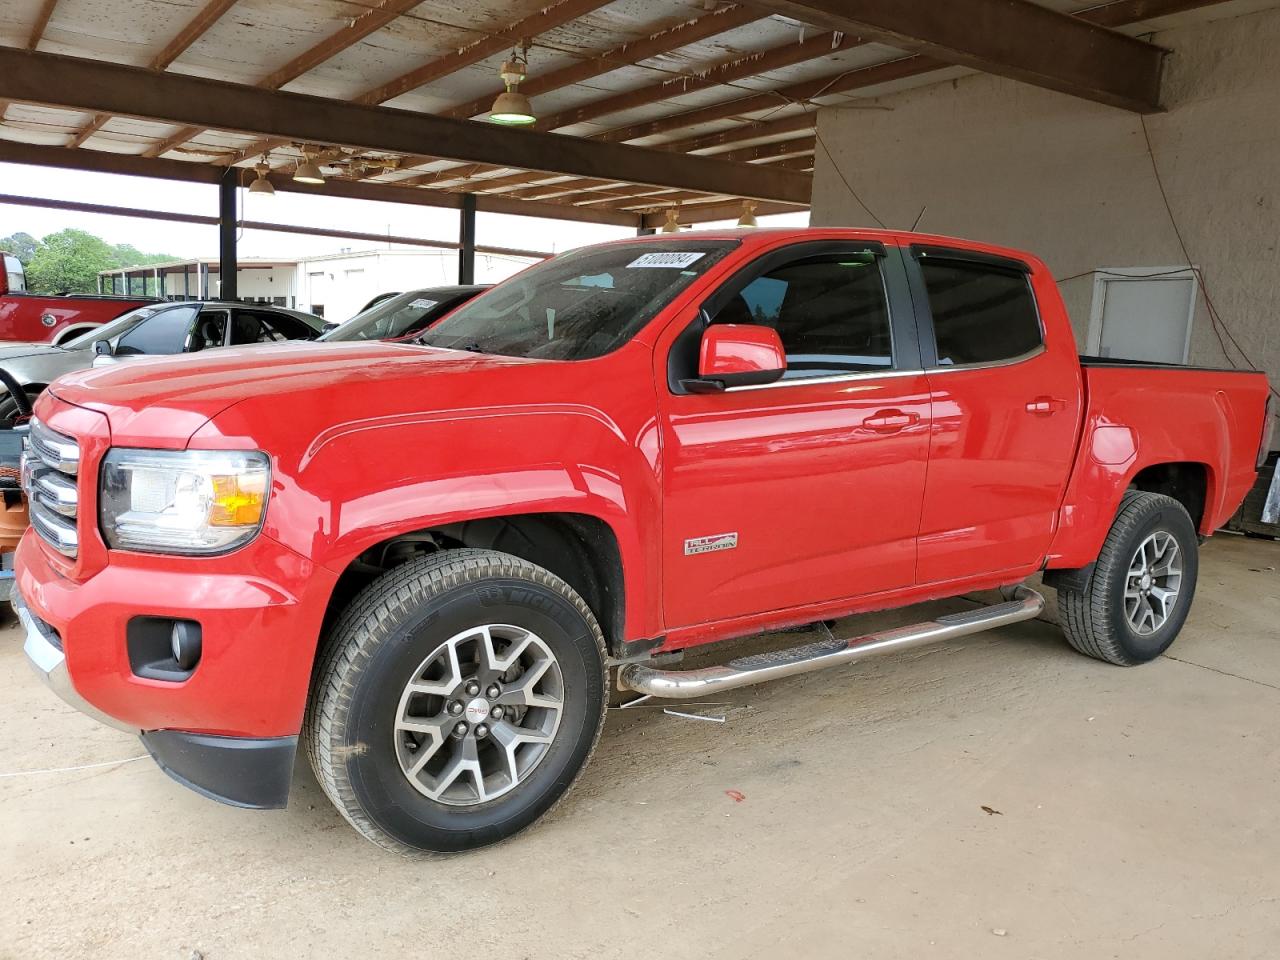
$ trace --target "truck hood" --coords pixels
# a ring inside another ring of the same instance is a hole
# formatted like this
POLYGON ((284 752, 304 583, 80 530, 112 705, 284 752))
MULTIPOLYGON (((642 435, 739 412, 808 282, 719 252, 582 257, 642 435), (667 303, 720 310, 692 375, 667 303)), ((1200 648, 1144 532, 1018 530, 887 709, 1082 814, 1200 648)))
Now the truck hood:
POLYGON ((223 348, 201 355, 143 358, 69 374, 59 379, 50 389, 60 400, 104 413, 108 417, 115 442, 181 447, 204 424, 236 403, 251 398, 269 400, 302 393, 331 398, 346 393, 357 399, 363 389, 377 385, 384 388, 403 382, 407 390, 421 391, 424 378, 466 374, 534 364, 540 361, 475 354, 406 344, 371 342, 311 344, 295 342, 242 348, 223 348))

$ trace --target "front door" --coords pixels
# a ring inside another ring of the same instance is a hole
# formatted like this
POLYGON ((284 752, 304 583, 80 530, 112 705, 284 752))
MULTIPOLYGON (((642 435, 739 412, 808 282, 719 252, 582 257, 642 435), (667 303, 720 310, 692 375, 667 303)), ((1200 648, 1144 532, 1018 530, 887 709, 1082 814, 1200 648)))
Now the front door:
POLYGON ((1049 276, 1034 277, 1027 264, 959 250, 915 246, 906 260, 921 314, 922 342, 932 399, 933 438, 919 536, 917 579, 922 584, 1015 570, 1026 572, 1038 565, 1049 545, 1074 456, 1081 394, 1080 374, 1066 316, 1046 328, 1042 323, 1032 282, 1046 286, 1040 302, 1060 310, 1049 276))
MULTIPOLYGON (((926 377, 921 373, 905 275, 895 248, 843 241, 799 243, 765 255, 729 281, 703 305, 711 323, 765 324, 778 330, 789 362, 784 378, 768 386, 732 388, 719 394, 682 394, 675 371, 661 393, 664 615, 670 629, 901 588, 913 583, 916 533, 925 483, 930 408, 926 377)), ((700 320, 683 334, 691 364, 700 330, 700 320)), ((669 362, 672 370, 680 364, 678 340, 669 362)))

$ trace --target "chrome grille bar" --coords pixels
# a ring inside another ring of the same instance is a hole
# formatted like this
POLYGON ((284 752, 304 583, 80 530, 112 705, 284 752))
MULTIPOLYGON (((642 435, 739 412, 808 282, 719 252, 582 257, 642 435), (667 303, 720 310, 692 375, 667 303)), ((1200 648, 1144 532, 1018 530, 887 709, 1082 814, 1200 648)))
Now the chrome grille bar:
POLYGON ((31 419, 28 439, 32 450, 39 459, 49 466, 61 472, 74 475, 78 472, 80 460, 79 447, 75 440, 49 430, 45 425, 36 419, 31 419))
POLYGON ((78 504, 77 475, 80 464, 80 452, 78 444, 74 439, 55 432, 36 419, 31 419, 21 469, 21 483, 27 498, 31 523, 37 534, 59 553, 72 558, 78 555, 78 537, 77 526, 78 504))
POLYGON ((36 497, 40 502, 61 515, 74 518, 77 514, 78 496, 74 481, 66 475, 48 468, 34 470, 33 477, 33 487, 36 497))

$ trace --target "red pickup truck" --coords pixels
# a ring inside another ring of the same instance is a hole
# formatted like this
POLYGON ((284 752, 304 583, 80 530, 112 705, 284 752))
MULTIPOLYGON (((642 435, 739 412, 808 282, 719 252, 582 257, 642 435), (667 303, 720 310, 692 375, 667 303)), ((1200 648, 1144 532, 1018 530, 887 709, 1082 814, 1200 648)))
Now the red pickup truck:
POLYGON ((287 345, 76 373, 58 380, 37 401, 24 480, 32 495, 32 525, 18 549, 18 587, 28 655, 49 684, 82 709, 136 733, 169 775, 208 796, 249 807, 284 805, 300 735, 323 789, 357 831, 389 849, 458 850, 497 841, 534 822, 566 792, 591 754, 603 722, 611 671, 622 691, 676 698, 702 695, 1035 617, 1044 600, 1020 582, 1040 570, 1058 590, 1067 640, 1080 651, 1116 664, 1141 664, 1166 650, 1187 618, 1196 585, 1198 543, 1233 514, 1269 444, 1268 382, 1262 375, 1079 359, 1064 306, 1045 264, 1023 253, 965 241, 887 231, 812 229, 694 233, 587 247, 536 266, 460 307, 413 342, 287 345), (1007 588, 1006 602, 873 636, 825 641, 692 671, 678 669, 679 652, 702 643, 990 588, 1007 588))
POLYGON ((26 292, 25 275, 21 264, 16 257, 0 253, 0 341, 43 342, 64 344, 90 330, 144 304, 156 302, 156 298, 147 297, 137 298, 114 296, 68 295, 42 295, 26 292))

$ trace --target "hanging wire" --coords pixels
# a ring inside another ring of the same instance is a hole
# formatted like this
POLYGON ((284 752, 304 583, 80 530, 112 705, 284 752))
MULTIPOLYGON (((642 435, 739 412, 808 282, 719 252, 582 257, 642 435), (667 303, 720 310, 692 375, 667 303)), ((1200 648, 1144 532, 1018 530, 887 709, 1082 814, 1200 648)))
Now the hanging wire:
MULTIPOLYGON (((1248 355, 1218 311, 1211 297, 1202 270, 1194 264, 1182 231, 1173 210, 1155 157, 1152 143, 1145 117, 1140 114, 1139 119, 1145 142, 1147 154, 1164 207, 1184 258, 1188 267, 1196 276, 1211 324, 1227 362, 1233 367, 1238 367, 1223 341, 1224 334, 1251 370, 1261 372, 1259 368, 1248 355)), ((1279 398, 1280 392, 1268 382, 1268 390, 1279 398)))

